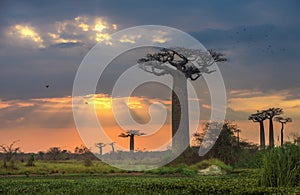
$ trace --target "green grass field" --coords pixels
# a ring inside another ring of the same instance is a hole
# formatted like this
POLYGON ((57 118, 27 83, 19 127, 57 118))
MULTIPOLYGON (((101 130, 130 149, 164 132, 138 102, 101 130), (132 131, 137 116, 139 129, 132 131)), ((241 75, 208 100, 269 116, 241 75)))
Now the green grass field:
POLYGON ((9 194, 300 194, 300 186, 293 188, 286 188, 274 187, 272 188, 260 187, 258 183, 258 170, 252 169, 239 169, 225 175, 217 176, 199 176, 194 172, 192 167, 183 166, 175 167, 165 167, 155 170, 143 172, 132 172, 124 171, 114 168, 99 161, 93 161, 92 166, 85 166, 83 161, 59 161, 55 162, 35 162, 35 167, 26 167, 24 162, 16 164, 16 169, 0 169, 0 193, 9 194))
POLYGON ((250 175, 246 177, 238 175, 214 176, 196 176, 192 177, 172 176, 142 175, 135 176, 133 175, 81 175, 55 175, 57 176, 52 176, 14 177, 6 177, 0 179, 0 190, 2 193, 9 194, 63 194, 231 194, 300 194, 300 188, 270 188, 258 187, 256 179, 250 175))

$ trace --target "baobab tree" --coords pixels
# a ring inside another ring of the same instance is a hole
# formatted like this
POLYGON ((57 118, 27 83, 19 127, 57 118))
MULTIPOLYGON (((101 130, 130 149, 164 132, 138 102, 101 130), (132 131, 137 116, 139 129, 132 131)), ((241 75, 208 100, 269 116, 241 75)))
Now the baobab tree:
POLYGON ((113 142, 108 144, 109 145, 111 145, 112 151, 113 154, 115 152, 114 148, 114 144, 117 142, 113 142))
POLYGON ((275 107, 262 111, 266 113, 267 117, 269 120, 269 146, 273 147, 274 145, 274 132, 273 123, 273 119, 276 115, 280 115, 283 114, 283 109, 281 108, 273 108, 275 107))
POLYGON ((279 117, 275 117, 274 120, 280 123, 281 123, 281 147, 283 144, 283 137, 284 137, 283 133, 284 129, 284 125, 289 122, 292 122, 292 118, 288 117, 277 116, 279 117))
POLYGON ((210 50, 205 52, 203 51, 184 48, 178 48, 162 48, 158 53, 149 54, 144 58, 139 59, 138 62, 143 70, 158 76, 169 74, 173 77, 172 98, 172 149, 174 153, 178 153, 183 149, 190 144, 189 127, 188 105, 187 88, 187 79, 194 81, 204 74, 209 74, 215 71, 208 69, 216 62, 223 62, 227 61, 223 54, 210 50))
POLYGON ((265 136, 264 125, 263 121, 267 119, 267 115, 266 112, 257 110, 257 113, 251 114, 248 118, 248 120, 252 120, 254 122, 258 122, 260 126, 260 146, 261 148, 265 148, 265 136))
POLYGON ((120 137, 124 137, 125 138, 130 137, 130 152, 134 152, 134 137, 137 136, 141 136, 146 134, 144 133, 143 133, 138 130, 130 130, 126 131, 126 133, 122 133, 118 136, 120 137))
POLYGON ((103 147, 107 145, 103 143, 96 143, 95 146, 99 148, 99 155, 102 156, 103 147))

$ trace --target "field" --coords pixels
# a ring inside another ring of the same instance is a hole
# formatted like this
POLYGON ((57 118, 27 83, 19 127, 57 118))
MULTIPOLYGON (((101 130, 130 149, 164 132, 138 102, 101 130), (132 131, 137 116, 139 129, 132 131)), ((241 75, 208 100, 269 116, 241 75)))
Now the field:
POLYGON ((238 169, 226 175, 214 176, 198 176, 191 168, 180 166, 176 168, 172 167, 167 167, 147 172, 133 172, 123 171, 113 168, 98 161, 93 161, 93 165, 86 167, 83 162, 77 161, 63 161, 59 162, 36 162, 35 167, 27 167, 20 163, 16 165, 17 169, 4 171, 1 167, 0 186, 0 193, 9 194, 81 194, 231 194, 300 194, 300 186, 295 188, 271 187, 267 188, 263 187, 259 187, 257 178, 258 176, 258 170, 254 169, 238 169))
POLYGON ((221 176, 195 176, 191 177, 175 176, 139 175, 85 175, 57 175, 55 176, 41 177, 37 176, 29 177, 8 177, 0 179, 0 190, 2 193, 17 194, 24 193, 29 194, 33 193, 46 194, 48 193, 57 194, 65 193, 70 194, 139 194, 219 194, 227 194, 231 193, 236 194, 266 194, 278 193, 281 194, 300 194, 300 188, 268 188, 258 187, 255 178, 250 176, 246 177, 237 175, 221 176))

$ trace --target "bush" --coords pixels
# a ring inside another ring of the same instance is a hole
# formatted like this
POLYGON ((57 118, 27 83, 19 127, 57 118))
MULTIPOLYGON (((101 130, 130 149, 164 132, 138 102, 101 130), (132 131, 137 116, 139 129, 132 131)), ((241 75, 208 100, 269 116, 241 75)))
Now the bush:
POLYGON ((238 161, 234 164, 234 167, 243 168, 260 168, 262 165, 262 161, 264 153, 264 150, 257 151, 253 151, 245 150, 240 153, 238 161))
POLYGON ((34 154, 31 154, 26 164, 26 166, 35 166, 34 161, 35 161, 34 154))
POLYGON ((260 184, 267 187, 291 187, 295 186, 299 184, 300 178, 300 147, 292 144, 286 144, 281 147, 272 148, 268 148, 265 152, 263 159, 263 164, 261 169, 260 184))
POLYGON ((84 166, 89 167, 93 165, 92 160, 88 158, 85 158, 84 161, 84 166))
POLYGON ((191 166, 193 168, 199 170, 207 168, 212 165, 215 165, 219 167, 223 170, 227 172, 230 172, 234 169, 229 165, 227 165, 223 162, 218 159, 207 159, 209 160, 204 160, 197 163, 191 166))

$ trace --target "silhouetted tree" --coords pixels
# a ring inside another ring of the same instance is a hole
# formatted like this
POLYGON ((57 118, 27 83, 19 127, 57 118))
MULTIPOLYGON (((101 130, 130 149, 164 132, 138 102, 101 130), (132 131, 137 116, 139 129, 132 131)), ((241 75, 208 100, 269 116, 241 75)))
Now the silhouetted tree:
POLYGON ((45 152, 41 151, 38 151, 37 156, 37 160, 44 160, 44 158, 45 152))
POLYGON ((209 128, 215 128, 219 129, 219 128, 222 124, 222 129, 216 141, 211 149, 205 156, 205 158, 217 158, 221 160, 226 163, 232 164, 236 163, 239 157, 239 152, 244 148, 254 147, 247 142, 239 141, 240 143, 238 144, 237 138, 235 135, 236 132, 241 132, 241 131, 237 126, 236 124, 230 121, 225 121, 224 124, 217 122, 208 122, 204 124, 204 127, 202 132, 198 132, 194 134, 194 138, 196 142, 200 145, 203 141, 205 136, 208 136, 208 140, 214 141, 215 139, 216 134, 214 134, 214 131, 208 131, 209 128))
POLYGON ((258 122, 260 126, 260 146, 261 148, 265 148, 265 136, 264 125, 263 121, 267 119, 267 115, 266 112, 257 110, 257 113, 251 114, 248 118, 248 120, 252 120, 254 122, 258 122))
POLYGON ((86 146, 82 145, 81 145, 78 147, 79 146, 75 147, 74 152, 77 154, 86 154, 90 153, 90 151, 86 146))
POLYGON ((278 115, 283 114, 283 109, 281 108, 269 108, 269 109, 262 111, 266 113, 267 117, 269 120, 269 146, 273 147, 274 145, 274 133, 273 120, 274 116, 278 115))
POLYGON ((61 154, 64 152, 59 148, 61 147, 52 147, 48 149, 47 153, 46 153, 49 159, 52 160, 59 160, 61 156, 61 154))
POLYGON ((2 151, 4 155, 4 158, 3 165, 6 169, 7 167, 7 163, 9 162, 11 163, 11 167, 14 168, 13 156, 14 157, 19 151, 20 153, 20 147, 16 147, 14 146, 19 140, 15 141, 14 141, 9 145, 0 145, 0 151, 2 151))
POLYGON ((125 138, 130 137, 130 151, 133 152, 134 152, 134 137, 137 136, 141 136, 146 134, 144 133, 142 133, 138 130, 129 130, 127 131, 125 132, 127 133, 122 133, 118 136, 120 137, 124 137, 125 138))
POLYGON ((99 148, 99 155, 102 156, 102 150, 105 145, 106 147, 106 144, 102 143, 98 143, 94 144, 97 145, 95 146, 99 148))
POLYGON ((176 153, 190 144, 189 135, 189 121, 188 110, 187 87, 187 79, 196 80, 204 73, 208 74, 213 72, 216 70, 209 70, 210 66, 215 62, 223 62, 228 60, 222 54, 212 50, 205 52, 197 50, 182 48, 162 48, 159 52, 151 54, 147 54, 146 58, 142 58, 138 60, 140 67, 144 70, 157 76, 169 74, 173 77, 172 100, 172 150, 176 153))
POLYGON ((237 144, 239 148, 240 145, 240 134, 241 130, 240 129, 236 129, 235 131, 237 134, 237 144))
POLYGON ((110 143, 108 144, 111 145, 112 151, 113 154, 115 151, 114 146, 115 142, 110 143))
POLYGON ((283 146, 284 136, 284 132, 283 134, 284 129, 284 125, 289 122, 292 122, 292 118, 288 117, 284 117, 278 116, 279 117, 275 117, 274 120, 280 123, 281 123, 281 146, 283 146))

